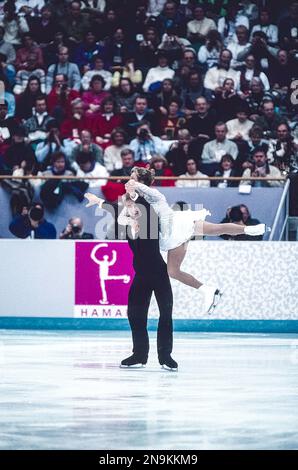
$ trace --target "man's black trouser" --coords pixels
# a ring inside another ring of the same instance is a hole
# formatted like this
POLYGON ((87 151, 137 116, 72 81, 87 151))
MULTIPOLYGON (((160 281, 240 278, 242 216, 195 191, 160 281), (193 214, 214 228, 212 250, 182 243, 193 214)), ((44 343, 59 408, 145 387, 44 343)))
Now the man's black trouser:
POLYGON ((172 353, 173 341, 172 310, 173 306, 173 298, 171 286, 169 278, 166 272, 162 272, 154 278, 149 278, 136 274, 129 292, 128 303, 128 318, 132 332, 133 346, 133 352, 142 359, 147 360, 149 349, 149 339, 147 329, 147 323, 148 311, 153 291, 158 304, 160 314, 157 333, 157 349, 159 359, 163 358, 172 353))

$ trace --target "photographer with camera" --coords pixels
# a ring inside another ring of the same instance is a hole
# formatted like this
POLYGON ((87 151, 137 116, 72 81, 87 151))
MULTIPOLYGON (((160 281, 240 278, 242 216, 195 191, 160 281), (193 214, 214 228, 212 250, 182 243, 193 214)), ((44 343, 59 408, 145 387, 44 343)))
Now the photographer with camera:
POLYGON ((137 137, 130 142, 130 148, 134 151, 135 155, 135 161, 147 163, 152 157, 152 155, 157 154, 164 156, 170 146, 174 142, 170 141, 164 141, 158 137, 151 134, 150 125, 148 121, 141 121, 141 122, 137 130, 137 137))
POLYGON ((29 209, 27 207, 23 207, 22 213, 14 218, 10 224, 9 229, 10 231, 15 237, 23 239, 29 238, 44 239, 56 239, 56 229, 53 224, 47 221, 44 217, 44 206, 40 203, 33 203, 29 209))
POLYGON ((71 104, 73 100, 80 97, 80 93, 76 90, 72 89, 68 86, 68 79, 67 75, 61 73, 56 75, 54 79, 54 85, 52 89, 47 97, 47 101, 49 114, 55 117, 60 125, 64 118, 69 118, 71 115, 71 104))
POLYGON ((276 138, 276 133, 278 126, 282 123, 286 122, 286 119, 282 118, 275 110, 274 102, 269 99, 263 101, 261 108, 262 115, 255 120, 255 125, 259 127, 263 130, 263 134, 267 139, 272 138, 276 138))
POLYGON ((46 127, 47 135, 46 139, 38 144, 35 151, 36 157, 39 163, 39 168, 43 171, 47 169, 47 167, 51 165, 51 160, 53 153, 60 151, 67 157, 70 157, 72 149, 71 147, 64 144, 62 139, 60 133, 59 127, 57 121, 53 119, 47 123, 46 127))
POLYGON ((268 180, 268 178, 281 178, 281 173, 279 169, 274 166, 270 165, 268 162, 267 154, 268 146, 260 146, 255 149, 252 155, 252 164, 251 168, 246 168, 242 176, 245 178, 256 177, 263 178, 263 181, 252 181, 244 180, 240 182, 240 185, 250 185, 254 187, 279 187, 283 185, 283 181, 276 181, 268 180))
POLYGON ((287 174, 291 172, 298 172, 298 141, 291 134, 291 129, 287 123, 281 123, 277 128, 277 139, 271 139, 269 142, 269 148, 267 154, 268 159, 270 162, 274 162, 274 164, 283 174, 287 174))
POLYGON ((78 217, 72 217, 71 219, 70 217, 68 224, 64 230, 60 233, 59 239, 84 239, 84 240, 88 239, 92 239, 95 237, 91 234, 83 231, 83 224, 82 220, 78 217))

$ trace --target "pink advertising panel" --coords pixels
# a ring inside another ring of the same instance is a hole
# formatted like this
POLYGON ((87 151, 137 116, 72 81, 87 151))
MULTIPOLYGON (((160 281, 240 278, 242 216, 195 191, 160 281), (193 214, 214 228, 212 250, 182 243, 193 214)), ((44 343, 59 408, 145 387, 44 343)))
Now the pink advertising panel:
POLYGON ((132 254, 127 242, 95 241, 97 242, 76 242, 75 247, 75 301, 74 316, 78 318, 125 318, 127 315, 127 302, 129 289, 134 275, 132 263, 133 259, 132 254))

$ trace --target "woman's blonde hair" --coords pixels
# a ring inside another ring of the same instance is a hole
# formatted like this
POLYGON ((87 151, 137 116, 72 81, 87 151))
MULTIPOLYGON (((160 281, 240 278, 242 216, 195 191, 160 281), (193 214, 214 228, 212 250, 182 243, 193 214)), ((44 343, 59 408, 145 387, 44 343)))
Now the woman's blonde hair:
POLYGON ((134 172, 137 174, 138 181, 148 186, 151 186, 154 180, 155 172, 153 169, 149 169, 135 166, 135 167, 132 168, 131 173, 134 172))

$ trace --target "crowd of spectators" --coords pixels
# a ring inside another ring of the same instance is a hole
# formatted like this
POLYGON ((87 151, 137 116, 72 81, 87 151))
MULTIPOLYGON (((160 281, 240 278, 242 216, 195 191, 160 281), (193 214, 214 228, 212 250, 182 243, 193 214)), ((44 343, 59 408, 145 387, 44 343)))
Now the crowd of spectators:
POLYGON ((298 149, 297 73, 298 65, 298 0, 275 2, 260 0, 85 0, 80 1, 46 0, 0 1, 0 79, 4 86, 0 104, 0 174, 18 176, 77 175, 81 181, 32 179, 28 180, 5 179, 2 184, 11 194, 12 215, 23 217, 23 207, 29 207, 37 193, 46 209, 55 210, 66 195, 71 193, 81 202, 88 187, 100 187, 106 199, 113 203, 124 191, 123 179, 107 180, 109 176, 128 177, 133 165, 150 166, 158 176, 177 176, 177 180, 156 180, 155 185, 184 187, 237 186, 238 182, 226 180, 210 181, 209 176, 227 177, 236 176, 247 178, 257 176, 263 180, 241 182, 257 186, 278 186, 284 183, 270 178, 288 176, 297 199, 298 149), (100 179, 91 181, 83 179, 90 176, 100 179))

